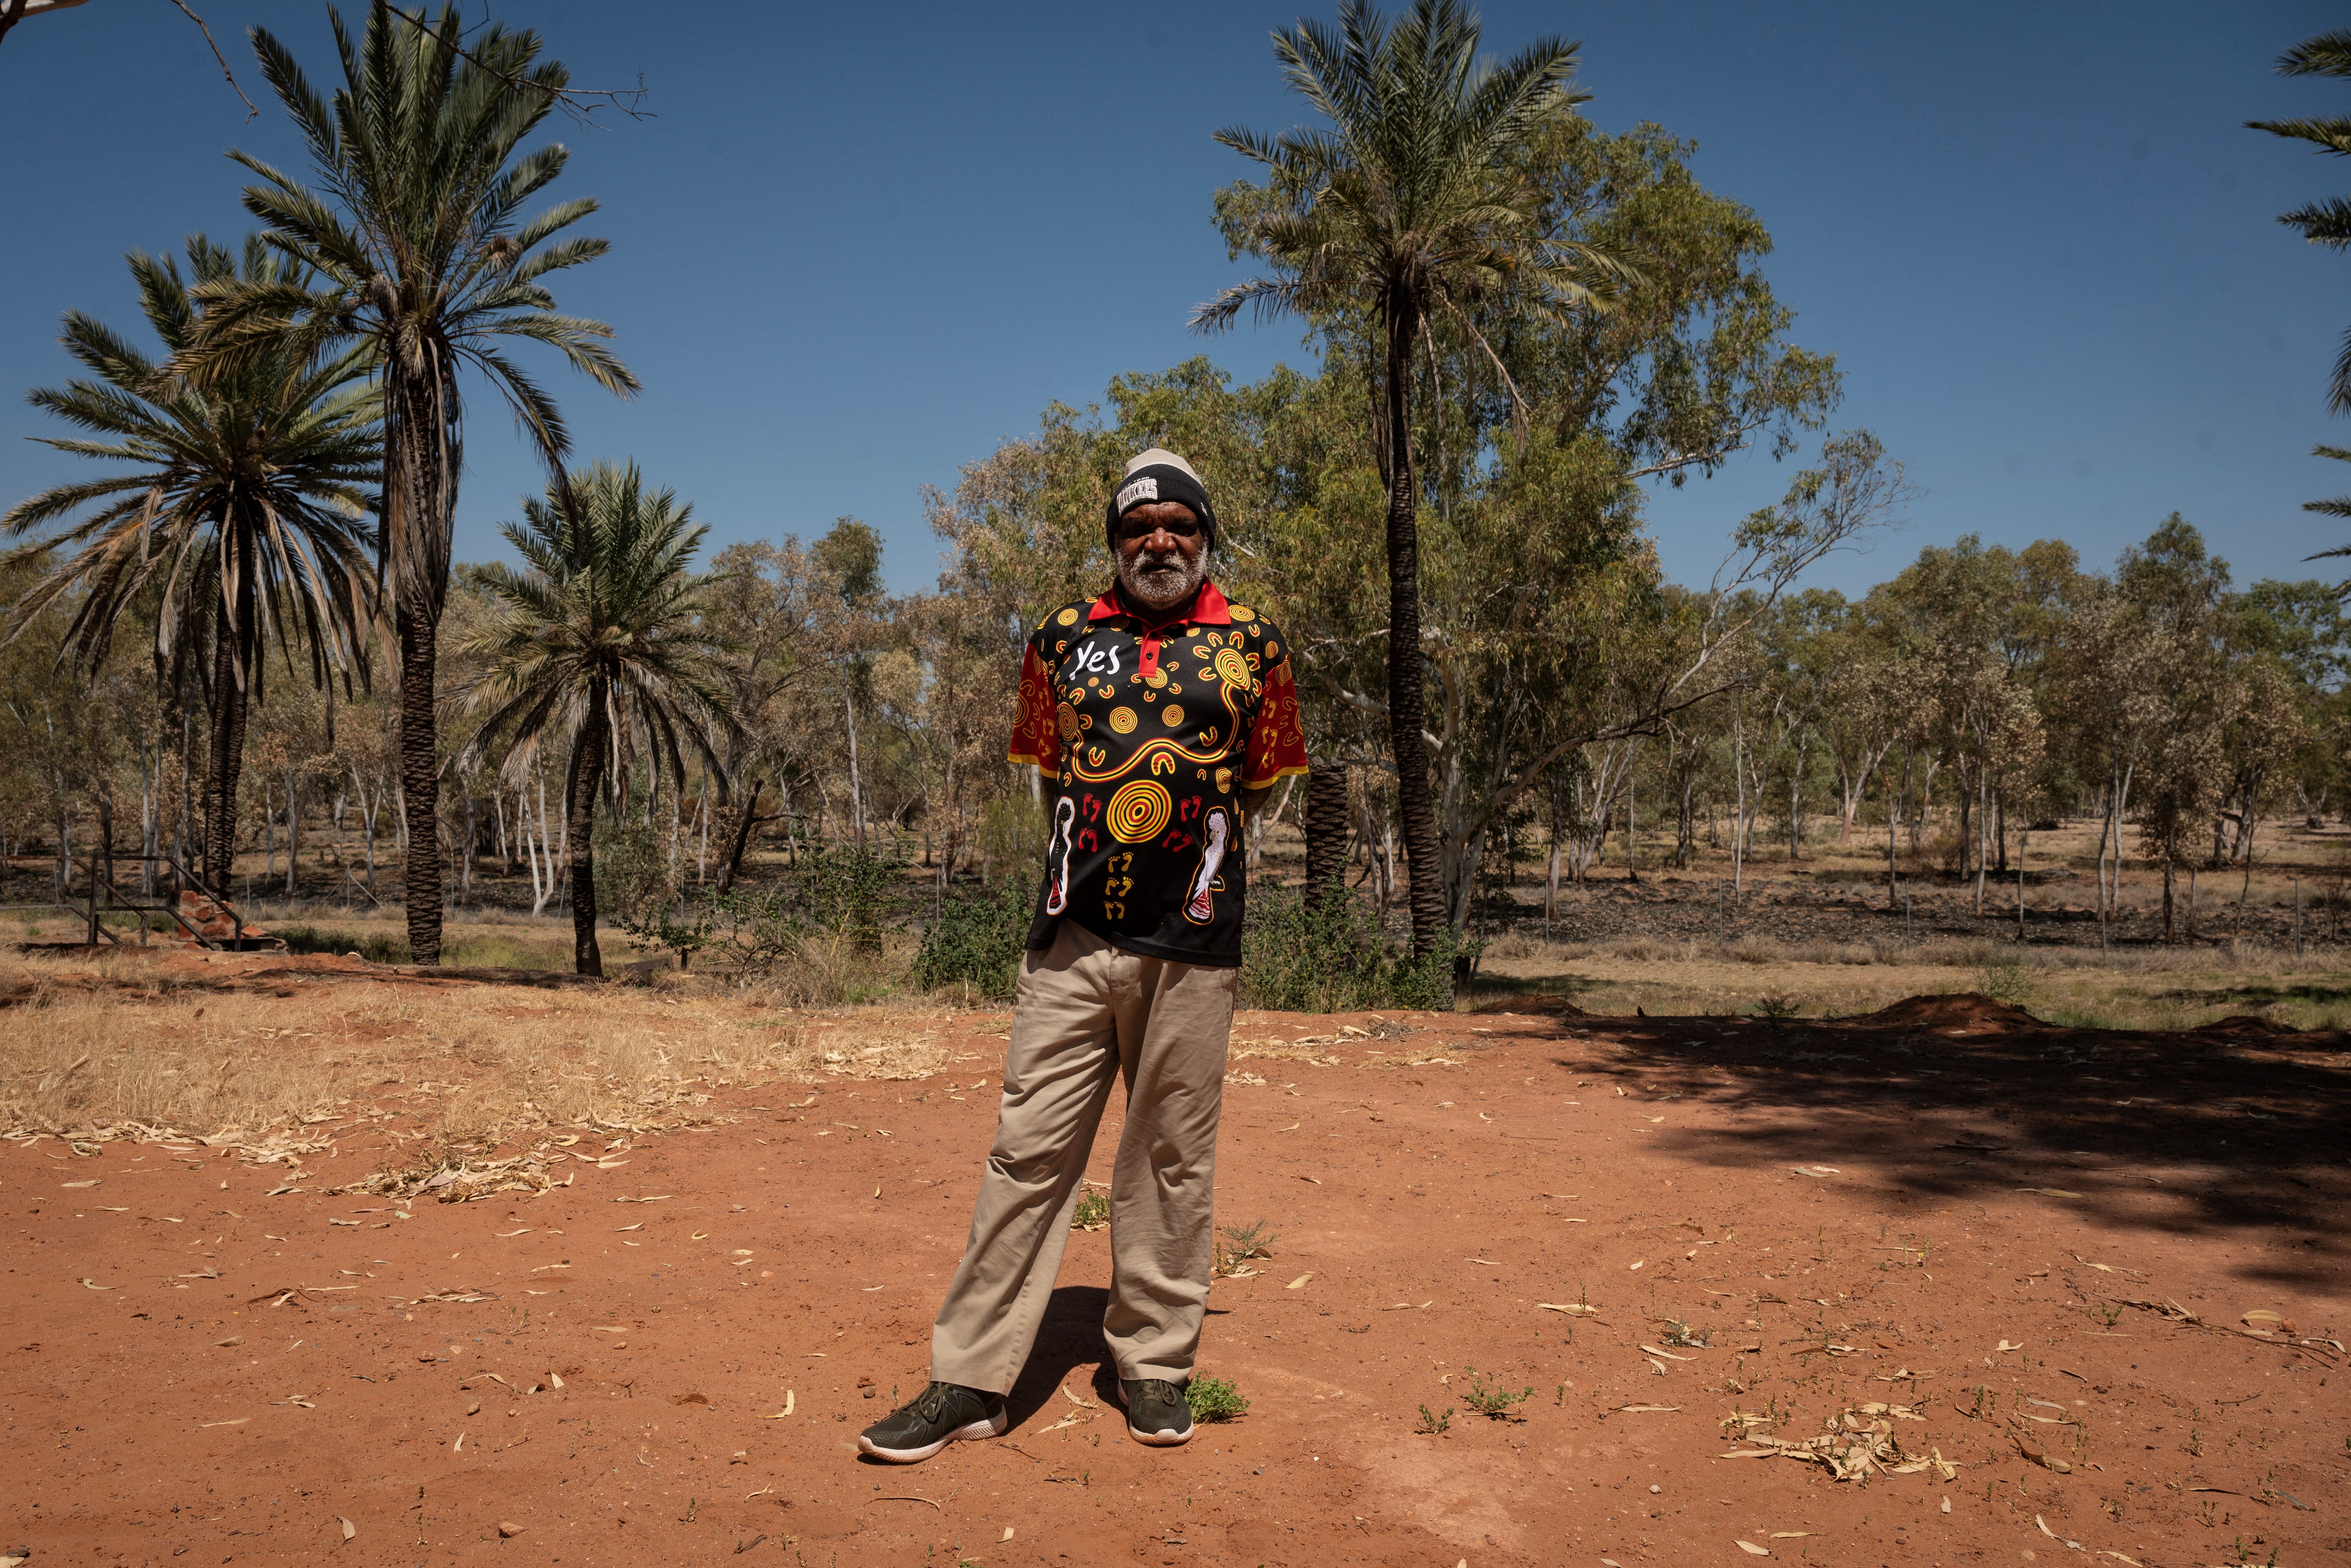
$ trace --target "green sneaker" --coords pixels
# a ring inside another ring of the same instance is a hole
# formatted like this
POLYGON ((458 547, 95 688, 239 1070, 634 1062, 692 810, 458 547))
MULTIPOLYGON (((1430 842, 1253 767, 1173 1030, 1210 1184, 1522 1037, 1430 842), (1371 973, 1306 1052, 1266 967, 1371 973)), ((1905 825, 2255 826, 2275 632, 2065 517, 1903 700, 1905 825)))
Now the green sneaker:
POLYGON ((914 1463, 935 1456, 951 1441, 999 1437, 1008 1429, 1008 1416, 1003 1396, 934 1380, 916 1398, 862 1432, 858 1447, 864 1453, 893 1463, 914 1463))
POLYGON ((1185 1386, 1156 1378, 1151 1379, 1121 1380, 1120 1386, 1127 1408, 1130 1437, 1139 1442, 1153 1446, 1180 1446, 1192 1437, 1194 1425, 1185 1386))

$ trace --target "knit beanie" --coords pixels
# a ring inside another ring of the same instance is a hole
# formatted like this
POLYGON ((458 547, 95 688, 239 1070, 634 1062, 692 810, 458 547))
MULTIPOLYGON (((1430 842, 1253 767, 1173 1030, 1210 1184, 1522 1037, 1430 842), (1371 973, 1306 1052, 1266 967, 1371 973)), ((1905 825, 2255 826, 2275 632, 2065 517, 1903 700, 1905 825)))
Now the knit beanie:
POLYGON ((1209 549, 1215 548, 1217 525, 1203 484, 1189 464, 1181 456, 1155 446, 1135 455, 1127 462, 1122 484, 1106 508, 1105 531, 1115 554, 1119 524, 1124 514, 1136 506, 1160 501, 1178 502, 1188 507, 1198 519, 1209 549))

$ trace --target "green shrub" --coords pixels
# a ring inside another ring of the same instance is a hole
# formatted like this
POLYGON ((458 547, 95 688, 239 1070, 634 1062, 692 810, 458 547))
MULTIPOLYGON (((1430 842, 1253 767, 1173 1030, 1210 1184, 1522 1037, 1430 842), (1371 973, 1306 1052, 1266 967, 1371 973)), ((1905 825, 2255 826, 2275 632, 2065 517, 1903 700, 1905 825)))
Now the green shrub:
POLYGON ((599 811, 592 848, 595 889, 600 917, 634 933, 665 909, 674 907, 679 894, 671 873, 664 836, 634 817, 616 821, 610 813, 599 811))
POLYGON ((987 999, 1012 996, 1032 915, 1030 897, 1019 883, 1008 879, 991 889, 947 900, 924 934, 915 963, 914 983, 925 991, 963 984, 987 999))
POLYGON ((1082 1194, 1072 1215, 1071 1228, 1089 1229, 1105 1228, 1110 1225, 1112 1217, 1111 1204, 1106 1195, 1095 1191, 1087 1191, 1082 1194))
POLYGON ((1205 1376, 1194 1376, 1186 1386, 1186 1401, 1196 1422, 1220 1422, 1234 1419, 1245 1414, 1250 1402, 1240 1396, 1232 1381, 1205 1376))
POLYGON ((896 883, 903 862, 863 846, 831 846, 802 854, 791 875, 801 912, 820 929, 849 938, 860 952, 877 951, 890 925, 884 916, 889 895, 896 883))
POLYGON ((1343 892, 1316 906, 1299 891, 1270 884, 1249 893, 1240 988, 1245 1005, 1274 1010, 1316 1013, 1385 1009, 1442 1010, 1452 1006, 1454 967, 1459 950, 1450 941, 1426 960, 1385 951, 1368 907, 1343 892))

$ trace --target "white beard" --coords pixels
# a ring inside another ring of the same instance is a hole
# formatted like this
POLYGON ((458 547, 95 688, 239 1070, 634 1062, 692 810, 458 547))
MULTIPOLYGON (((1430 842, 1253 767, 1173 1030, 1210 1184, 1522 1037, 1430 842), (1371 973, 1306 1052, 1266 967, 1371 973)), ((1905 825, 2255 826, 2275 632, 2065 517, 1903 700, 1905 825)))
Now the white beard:
POLYGON ((1137 607, 1153 611, 1165 610, 1182 602, 1205 582, 1207 573, 1207 550, 1188 559, 1179 554, 1155 555, 1144 551, 1131 559, 1122 558, 1118 565, 1117 580, 1124 596, 1137 607))

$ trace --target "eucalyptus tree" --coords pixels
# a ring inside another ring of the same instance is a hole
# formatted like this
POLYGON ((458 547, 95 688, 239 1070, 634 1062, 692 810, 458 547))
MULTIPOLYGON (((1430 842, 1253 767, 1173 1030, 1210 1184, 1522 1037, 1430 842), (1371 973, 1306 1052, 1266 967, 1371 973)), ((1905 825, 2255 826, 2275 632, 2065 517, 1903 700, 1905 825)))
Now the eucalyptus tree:
POLYGON ((1268 183, 1228 229, 1236 247, 1270 264, 1271 274, 1228 287, 1194 314, 1196 329, 1224 330, 1245 309, 1263 319, 1290 313, 1320 324, 1361 320, 1377 352, 1376 441, 1385 494, 1388 615, 1386 704, 1407 855, 1416 953, 1425 956, 1440 948, 1449 924, 1425 727, 1417 516, 1423 497, 1414 457, 1413 380, 1417 356, 1435 357, 1433 323, 1441 322, 1479 344, 1499 371, 1483 323, 1499 306, 1550 312, 1600 307, 1628 275, 1620 261, 1600 250, 1544 233, 1539 188, 1515 154, 1544 113, 1568 101, 1578 46, 1544 37, 1499 66, 1480 65, 1479 20, 1459 0, 1419 0, 1394 25, 1361 0, 1343 0, 1336 31, 1308 18, 1271 37, 1289 85, 1330 123, 1267 137, 1239 127, 1218 131, 1217 140, 1264 167, 1268 183))
MULTIPOLYGON (((29 393, 29 402, 92 435, 38 439, 66 453, 126 466, 106 476, 61 484, 19 503, 0 518, 0 531, 21 537, 65 522, 11 553, 45 567, 14 602, 5 635, 12 640, 54 608, 70 607, 58 656, 95 672, 125 623, 152 622, 152 659, 163 694, 183 692, 193 656, 210 716, 201 857, 206 880, 225 885, 235 850, 238 786, 249 706, 262 697, 267 652, 319 685, 368 674, 367 643, 376 612, 369 562, 381 456, 381 397, 367 377, 368 351, 289 337, 263 341, 202 385, 161 377, 159 361, 92 317, 76 310, 65 318, 62 343, 90 377, 29 393)), ((133 252, 128 258, 145 319, 169 357, 183 352, 201 330, 201 297, 219 286, 300 290, 307 268, 249 237, 240 257, 198 235, 188 240, 186 275, 174 259, 133 252)))
POLYGON ((471 366, 501 396, 536 452, 559 475, 569 437, 556 402, 505 350, 510 340, 543 343, 608 391, 630 394, 639 383, 606 346, 610 327, 558 312, 545 277, 605 254, 602 239, 557 236, 598 208, 591 199, 569 199, 526 217, 523 206, 561 173, 569 154, 559 143, 517 152, 561 98, 569 78, 560 63, 541 60, 538 35, 490 23, 466 37, 454 5, 430 23, 376 0, 358 37, 330 7, 343 81, 328 99, 313 88, 288 49, 264 28, 251 34, 267 79, 308 142, 317 189, 244 152, 232 154, 262 180, 244 191, 245 206, 269 225, 266 241, 317 273, 317 279, 210 285, 203 332, 175 367, 197 381, 221 375, 287 338, 298 345, 361 343, 372 353, 383 393, 386 450, 381 564, 400 650, 401 775, 408 845, 404 869, 408 936, 418 963, 438 960, 444 894, 434 700, 437 631, 448 588, 453 523, 463 459, 462 371, 471 366))
POLYGON ((452 695, 473 725, 459 762, 469 769, 499 747, 510 783, 528 777, 550 742, 565 756, 565 804, 577 973, 601 976, 593 865, 594 806, 608 779, 625 778, 640 758, 683 790, 688 750, 723 789, 725 779, 716 741, 742 738, 730 705, 725 659, 731 651, 708 625, 706 596, 714 580, 690 569, 706 531, 670 490, 647 491, 636 465, 600 465, 551 481, 544 499, 525 500, 523 522, 503 524, 499 531, 525 563, 521 571, 499 563, 479 569, 474 579, 500 604, 501 613, 463 646, 479 672, 452 695))

